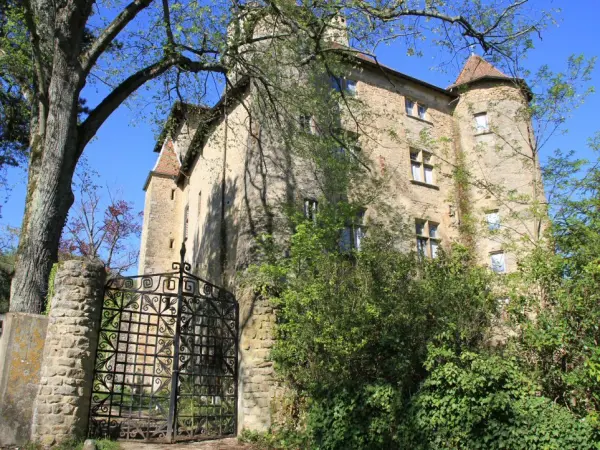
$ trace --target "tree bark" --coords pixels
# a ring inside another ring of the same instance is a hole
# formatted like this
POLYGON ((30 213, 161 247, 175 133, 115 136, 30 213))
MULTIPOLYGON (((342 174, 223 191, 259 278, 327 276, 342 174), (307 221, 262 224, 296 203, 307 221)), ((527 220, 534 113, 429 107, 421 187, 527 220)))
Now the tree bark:
POLYGON ((71 188, 72 179, 79 153, 77 148, 78 102, 80 92, 83 87, 80 64, 78 59, 85 20, 89 14, 89 5, 82 1, 64 5, 65 9, 58 9, 54 15, 56 20, 52 36, 54 43, 52 69, 47 95, 47 116, 41 118, 32 140, 32 156, 28 184, 28 191, 22 229, 11 288, 10 310, 17 312, 42 313, 47 292, 48 278, 52 265, 57 259, 60 236, 74 198, 71 188))

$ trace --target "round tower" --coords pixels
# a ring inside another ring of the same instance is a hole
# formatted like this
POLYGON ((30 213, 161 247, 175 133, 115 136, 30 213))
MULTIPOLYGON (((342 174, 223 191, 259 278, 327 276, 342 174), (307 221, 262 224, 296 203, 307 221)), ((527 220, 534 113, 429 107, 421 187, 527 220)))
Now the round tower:
POLYGON ((507 76, 481 57, 473 54, 468 60, 455 82, 449 89, 459 95, 454 108, 456 153, 456 162, 463 176, 457 178, 457 195, 462 196, 457 202, 461 207, 461 231, 466 241, 473 244, 481 262, 487 262, 496 272, 510 272, 516 269, 517 254, 515 248, 527 249, 526 243, 532 243, 539 239, 541 220, 532 213, 535 203, 543 199, 540 169, 528 109, 531 94, 522 80, 507 76))

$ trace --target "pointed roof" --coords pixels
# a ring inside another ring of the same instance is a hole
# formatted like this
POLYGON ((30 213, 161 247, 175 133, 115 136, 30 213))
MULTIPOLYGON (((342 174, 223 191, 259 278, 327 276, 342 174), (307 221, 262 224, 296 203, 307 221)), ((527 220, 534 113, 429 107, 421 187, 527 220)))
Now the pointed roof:
POLYGON ((175 152, 172 140, 168 138, 162 148, 157 161, 153 169, 153 173, 171 176, 178 176, 180 168, 181 165, 177 156, 175 152))
POLYGON ((512 79, 500 71, 491 64, 478 55, 472 54, 467 61, 453 85, 450 86, 449 89, 481 79, 486 78, 496 78, 512 79))

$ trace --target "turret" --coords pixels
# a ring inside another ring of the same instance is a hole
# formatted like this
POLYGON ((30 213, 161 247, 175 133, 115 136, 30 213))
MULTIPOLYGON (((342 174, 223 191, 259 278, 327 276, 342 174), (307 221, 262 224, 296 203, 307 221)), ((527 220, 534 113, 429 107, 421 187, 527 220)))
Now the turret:
POLYGON ((473 54, 468 60, 455 82, 449 89, 459 94, 454 113, 457 162, 468 171, 469 178, 462 190, 458 189, 459 194, 467 197, 456 202, 463 205, 461 213, 462 231, 470 236, 463 236, 475 244, 479 258, 500 272, 515 271, 517 255, 513 250, 516 246, 524 250, 523 241, 535 241, 539 222, 531 214, 531 201, 544 197, 541 187, 541 174, 532 143, 531 124, 527 111, 530 94, 522 80, 507 76, 481 57, 473 54))
POLYGON ((171 270, 171 263, 178 260, 178 254, 182 241, 183 214, 181 210, 181 191, 175 182, 180 170, 180 161, 174 149, 173 142, 169 136, 164 141, 154 167, 149 174, 144 187, 146 193, 145 198, 144 214, 139 261, 139 274, 159 273, 171 270))

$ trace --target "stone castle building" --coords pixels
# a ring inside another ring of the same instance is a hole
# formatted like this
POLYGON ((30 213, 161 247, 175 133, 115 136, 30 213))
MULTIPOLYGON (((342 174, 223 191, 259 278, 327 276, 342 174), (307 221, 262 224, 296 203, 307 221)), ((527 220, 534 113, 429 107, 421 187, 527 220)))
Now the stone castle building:
MULTIPOLYGON (((444 89, 383 66, 368 56, 355 54, 347 77, 336 80, 333 88, 361 101, 369 111, 371 133, 379 134, 375 140, 358 135, 361 156, 388 177, 386 202, 399 210, 414 232, 404 245, 433 258, 440 247, 463 238, 468 223, 469 238, 481 262, 498 272, 515 271, 520 243, 538 238, 540 223, 527 213, 530 201, 541 196, 539 166, 532 151, 530 123, 522 114, 530 95, 521 82, 506 75, 477 55, 471 55, 453 85, 444 89), (460 179, 458 173, 467 167, 470 179, 460 179)), ((240 304, 240 359, 238 417, 239 428, 266 429, 273 413, 270 400, 278 394, 268 356, 272 344, 271 329, 274 319, 270 307, 236 289, 235 275, 252 261, 252 242, 284 198, 310 215, 322 193, 318 191, 300 162, 285 157, 275 145, 260 145, 260 120, 253 120, 246 105, 254 96, 252 84, 241 80, 212 109, 176 103, 155 148, 157 161, 144 186, 146 194, 139 272, 145 274, 169 271, 185 239, 187 260, 198 274, 235 292, 240 304)), ((348 238, 351 246, 360 247, 361 229, 348 238)), ((313 128, 310 115, 297 118, 301 127, 313 128)), ((374 213, 367 208, 364 220, 374 213)))

